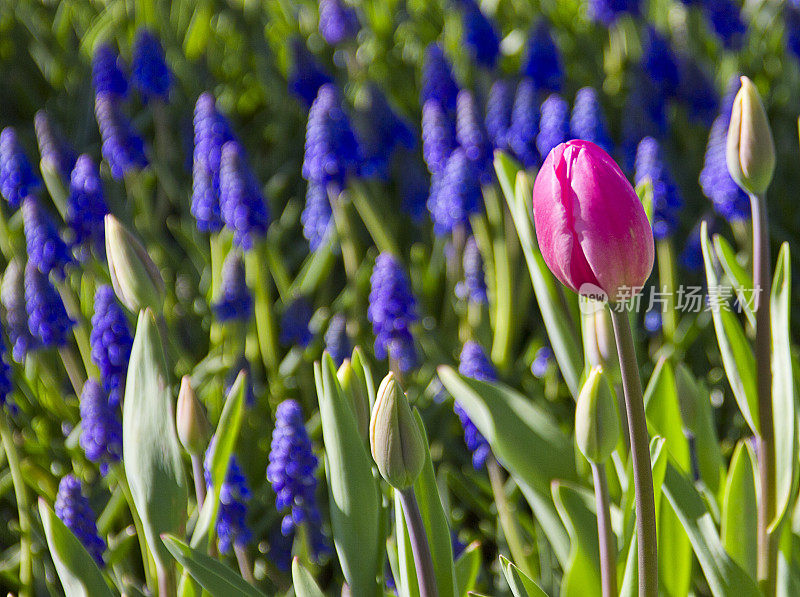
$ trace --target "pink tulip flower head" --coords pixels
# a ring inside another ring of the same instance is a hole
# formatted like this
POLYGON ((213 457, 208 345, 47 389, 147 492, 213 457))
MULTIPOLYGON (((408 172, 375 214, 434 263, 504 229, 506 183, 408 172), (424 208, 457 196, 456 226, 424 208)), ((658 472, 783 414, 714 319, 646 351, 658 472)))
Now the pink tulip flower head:
POLYGON ((651 273, 654 259, 654 242, 652 230, 644 209, 632 186, 613 159, 599 146, 585 140, 571 140, 556 147, 550 152, 536 177, 533 192, 534 221, 538 243, 544 259, 550 269, 561 282, 576 292, 596 298, 603 293, 612 303, 639 292, 651 273))

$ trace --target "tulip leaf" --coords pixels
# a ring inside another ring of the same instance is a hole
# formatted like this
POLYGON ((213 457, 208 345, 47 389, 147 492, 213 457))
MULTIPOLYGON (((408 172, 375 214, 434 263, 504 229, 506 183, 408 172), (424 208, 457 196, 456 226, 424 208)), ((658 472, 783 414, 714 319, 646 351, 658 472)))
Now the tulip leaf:
POLYGON ((707 581, 712 594, 716 597, 723 597, 734 595, 741 597, 757 597, 761 594, 755 582, 748 574, 726 551, 718 534, 713 519, 701 497, 690 480, 672 464, 668 462, 662 492, 671 505, 689 537, 693 550, 707 581))
MULTIPOLYGON (((711 310, 718 343, 726 375, 740 410, 753 433, 757 434, 759 430, 756 387, 755 386, 755 358, 740 323, 724 301, 718 301, 724 304, 713 305, 711 310)), ((723 296, 713 260, 714 251, 708 237, 707 225, 704 221, 701 226, 701 239, 709 296, 715 293, 718 298, 723 296)))
POLYGON ((95 560, 72 532, 56 515, 53 510, 41 497, 39 503, 39 510, 49 550, 66 595, 81 597, 111 597, 113 594, 104 580, 102 573, 95 560))
POLYGON ((178 563, 185 568, 194 579, 207 591, 212 595, 231 597, 263 597, 263 593, 251 585, 229 567, 199 550, 193 548, 173 535, 164 534, 162 539, 166 547, 178 563))
POLYGON ((772 344, 772 397, 775 445, 776 497, 776 510, 775 517, 770 526, 772 530, 782 519, 789 505, 797 474, 796 458, 798 441, 797 436, 797 416, 795 390, 793 378, 790 331, 791 291, 791 261, 788 243, 783 243, 778 258, 770 297, 772 344))
POLYGON ((498 151, 495 155, 494 163, 519 239, 529 270, 535 294, 552 349, 565 381, 573 396, 578 395, 583 365, 579 339, 575 329, 570 326, 570 320, 559 299, 555 280, 543 259, 534 233, 529 208, 531 203, 530 184, 527 175, 519 169, 509 157, 498 151), (511 178, 514 171, 515 179, 511 178))
MULTIPOLYGON (((753 282, 751 273, 738 261, 735 251, 729 242, 721 235, 715 234, 713 237, 713 242, 716 254, 723 269, 732 282, 735 284, 737 295, 748 299, 753 298, 746 293, 753 292, 753 282)), ((750 300, 741 300, 741 306, 751 324, 755 326, 755 319, 750 300)))
POLYGON ((547 597, 547 595, 537 584, 526 575, 514 564, 502 555, 500 556, 501 568, 514 596, 515 597, 547 597))
POLYGON ((323 593, 317 584, 310 572, 302 565, 296 556, 292 563, 292 574, 293 586, 296 597, 324 597, 323 593))
POLYGON ((589 597, 601 595, 601 587, 598 534, 596 513, 593 493, 579 487, 555 481, 552 488, 554 502, 570 536, 570 549, 569 560, 562 579, 561 590, 561 597, 589 597))
POLYGON ((378 590, 376 579, 382 572, 384 561, 384 538, 380 532, 379 518, 380 512, 379 490, 372 471, 372 460, 367 451, 352 410, 338 383, 335 364, 326 352, 322 362, 315 365, 315 375, 325 451, 326 475, 329 490, 331 523, 335 548, 346 580, 353 594, 366 596, 376 595, 378 590))
POLYGON ((730 555, 752 578, 756 578, 757 570, 757 551, 753 548, 758 542, 757 524, 756 459, 746 440, 741 440, 737 445, 731 460, 723 497, 721 523, 721 539, 723 545, 730 555))
POLYGON ((466 411, 481 433, 488 441, 495 456, 514 478, 535 514, 562 566, 567 566, 569 543, 566 531, 558 516, 550 494, 550 485, 553 480, 578 481, 572 441, 561 431, 553 418, 522 395, 499 383, 488 383, 461 376, 450 367, 442 366, 438 371, 440 380, 453 397, 466 411))
POLYGON ((364 356, 362 349, 358 346, 353 349, 351 364, 356 375, 367 390, 370 412, 376 401, 376 390, 371 370, 364 356))
POLYGON ((209 456, 212 487, 207 494, 191 539, 191 546, 196 549, 213 541, 222 489, 239 434, 242 422, 248 381, 246 372, 240 371, 228 393, 214 436, 211 456, 209 456))
POLYGON ((169 557, 160 539, 160 534, 178 531, 184 523, 188 494, 175 424, 174 410, 161 338, 152 311, 148 309, 140 312, 132 349, 125 390, 123 414, 123 462, 134 505, 141 519, 148 544, 158 565, 164 567, 169 557))
POLYGON ((467 546, 457 559, 455 563, 455 572, 456 582, 458 589, 458 595, 465 597, 475 586, 480 571, 481 559, 482 556, 480 546, 480 542, 474 541, 467 546))
POLYGON ((691 463, 688 443, 684 434, 673 369, 666 357, 662 357, 658 362, 645 389, 643 398, 648 426, 651 435, 656 434, 663 437, 666 441, 666 449, 683 472, 691 473, 691 463))

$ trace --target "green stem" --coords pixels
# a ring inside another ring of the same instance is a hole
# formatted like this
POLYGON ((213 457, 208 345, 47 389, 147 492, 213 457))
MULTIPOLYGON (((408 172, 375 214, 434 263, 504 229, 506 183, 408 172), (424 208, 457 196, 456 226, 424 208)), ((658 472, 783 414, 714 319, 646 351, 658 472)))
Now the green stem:
POLYGON ((617 597, 617 550, 615 536, 611 526, 608 488, 604 463, 591 463, 594 485, 596 503, 601 571, 602 597, 617 597))
POLYGON ((484 195, 487 208, 487 214, 492 225, 492 241, 495 271, 494 279, 495 283, 494 301, 495 305, 494 334, 491 353, 492 361, 501 368, 505 368, 508 363, 512 337, 512 318, 514 294, 512 288, 512 267, 505 236, 505 229, 502 205, 495 187, 484 187, 484 195))
POLYGON ((83 386, 86 380, 86 376, 72 346, 66 345, 58 349, 60 357, 76 396, 81 396, 83 386))
POLYGON ((358 250, 355 243, 354 236, 354 228, 352 220, 349 213, 349 204, 345 201, 342 193, 334 189, 329 189, 328 193, 331 202, 334 222, 341 249, 344 266, 348 280, 355 281, 356 279, 360 260, 358 250))
POLYGON ((362 184, 354 181, 351 185, 352 191, 351 195, 353 204, 355 208, 378 248, 382 252, 389 252, 397 256, 400 255, 399 249, 391 232, 386 225, 388 220, 384 215, 379 214, 375 207, 373 199, 369 196, 366 190, 362 184))
POLYGON ((627 309, 618 310, 612 306, 611 315, 616 338, 627 413, 634 481, 639 578, 639 597, 658 597, 658 572, 656 519, 648 434, 645 415, 641 382, 627 309))
POLYGON ((253 569, 246 547, 238 545, 234 545, 234 551, 242 578, 249 583, 255 583, 255 579, 253 573, 253 569))
POLYGON ((202 460, 201 455, 192 454, 191 458, 193 478, 195 487, 197 506, 198 511, 201 511, 206 495, 206 490, 202 460))
POLYGON ((525 550, 523 541, 506 494, 501 467, 493 455, 489 455, 486 461, 487 470, 489 477, 501 526, 513 560, 525 574, 536 579, 538 575, 531 567, 525 550))
POLYGON ((777 548, 775 537, 770 536, 769 527, 776 512, 775 483, 775 444, 771 389, 772 382, 771 361, 771 320, 769 294, 771 286, 768 220, 764 195, 750 195, 753 232, 753 280, 756 297, 754 308, 756 323, 755 351, 759 422, 758 448, 760 497, 758 504, 758 578, 766 596, 775 595, 777 548))
POLYGON ((407 488, 398 491, 406 522, 413 555, 419 588, 420 597, 437 597, 438 591, 432 558, 426 532, 413 488, 407 488))
POLYGON ((260 240, 254 250, 247 252, 245 259, 248 284, 253 290, 255 298, 255 317, 257 334, 260 351, 264 365, 268 372, 272 373, 277 371, 279 361, 278 357, 277 334, 270 287, 270 281, 266 267, 264 241, 260 240))
POLYGON ((157 570, 158 586, 159 589, 158 594, 159 597, 176 597, 176 585, 174 572, 172 564, 165 567, 158 566, 157 570))
POLYGON ((673 340, 677 326, 677 319, 675 309, 675 274, 674 257, 671 243, 669 239, 665 238, 656 242, 659 283, 662 291, 666 292, 665 297, 666 305, 660 306, 662 313, 662 330, 668 342, 673 340))
POLYGON ((22 475, 19 457, 7 420, 5 413, 0 413, 0 434, 11 474, 17 503, 20 532, 20 556, 19 569, 20 597, 31 597, 33 593, 32 552, 31 523, 29 516, 29 506, 27 492, 22 475))

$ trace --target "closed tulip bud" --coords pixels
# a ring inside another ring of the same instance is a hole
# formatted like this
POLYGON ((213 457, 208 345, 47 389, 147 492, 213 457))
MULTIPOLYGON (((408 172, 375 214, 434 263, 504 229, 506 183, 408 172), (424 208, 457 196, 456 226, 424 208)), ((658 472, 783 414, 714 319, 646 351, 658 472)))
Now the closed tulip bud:
POLYGON ((179 440, 188 454, 197 456, 202 454, 208 445, 211 435, 211 427, 192 386, 190 377, 187 375, 182 378, 178 397, 176 413, 176 425, 179 440))
POLYGON ((594 463, 603 463, 608 459, 614 450, 619 438, 619 423, 615 405, 615 397, 602 367, 598 366, 592 369, 579 394, 576 407, 575 434, 578 447, 582 454, 590 461, 594 463))
POLYGON ((533 191, 534 219, 537 239, 543 258, 550 269, 563 284, 583 295, 615 302, 619 297, 638 292, 650 276, 654 259, 654 242, 652 230, 644 209, 632 186, 613 159, 599 146, 585 140, 571 140, 556 147, 549 153, 535 180, 533 191))
POLYGON ((774 142, 765 109, 758 91, 749 78, 742 76, 741 86, 734 100, 727 139, 727 159, 728 169, 732 177, 743 190, 752 194, 763 194, 767 189, 773 177, 776 162, 774 142))
POLYGON ((370 416, 369 407, 369 402, 366 388, 363 382, 356 374, 350 359, 345 359, 337 372, 337 377, 343 391, 350 402, 357 423, 359 435, 367 442, 369 435, 370 416))
POLYGON ((155 313, 161 313, 165 295, 165 286, 162 276, 145 249, 137 238, 124 227, 114 216, 109 214, 105 216, 105 234, 106 252, 113 288, 119 299, 127 308, 134 312, 150 307, 155 313))
POLYGON ((424 463, 425 450, 422 436, 413 415, 405 394, 390 372, 380 385, 372 412, 369 431, 371 451, 374 460, 383 478, 396 489, 404 489, 412 485, 420 473, 424 463))

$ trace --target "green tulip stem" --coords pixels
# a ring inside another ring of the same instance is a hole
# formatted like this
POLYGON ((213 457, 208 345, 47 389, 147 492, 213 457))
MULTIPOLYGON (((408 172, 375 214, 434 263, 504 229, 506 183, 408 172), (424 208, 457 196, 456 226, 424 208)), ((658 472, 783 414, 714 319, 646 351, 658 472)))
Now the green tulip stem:
POLYGON ((264 240, 259 240, 253 250, 249 251, 245 254, 245 263, 248 286, 253 289, 255 304, 255 321, 259 348, 266 371, 272 373, 277 371, 279 360, 275 317, 269 276, 266 266, 264 240))
POLYGON ((501 526, 513 560, 527 576, 537 578, 538 574, 531 568, 520 532, 506 494, 502 470, 494 455, 490 454, 485 462, 501 526))
POLYGON ((633 339, 627 310, 617 310, 612 304, 611 315, 615 333, 627 413, 634 481, 639 578, 639 597, 656 597, 658 593, 658 572, 656 518, 648 433, 644 409, 642 388, 633 339))
POLYGON ((604 464, 591 462, 591 467, 593 476, 597 515, 597 523, 598 533, 602 591, 603 597, 614 597, 618 596, 617 587, 617 550, 615 536, 611 526, 608 488, 604 464))
POLYGON ((75 352, 74 348, 70 345, 66 345, 58 348, 58 352, 76 396, 80 396, 82 392, 83 386, 86 380, 86 376, 81 364, 75 352))
POLYGON ((672 244, 669 238, 656 240, 656 248, 658 271, 659 284, 660 288, 658 290, 665 293, 665 305, 660 305, 662 316, 662 327, 664 335, 668 341, 672 341, 674 337, 677 326, 677 318, 675 310, 675 273, 674 254, 672 244))
POLYGON ((768 219, 764 195, 750 195, 751 215, 753 230, 753 282, 755 294, 754 309, 756 322, 755 337, 756 378, 758 401, 759 424, 758 451, 760 492, 758 504, 758 578, 767 595, 774 595, 777 558, 776 542, 768 530, 776 511, 775 483, 776 485, 774 427, 771 390, 772 381, 771 360, 771 320, 769 296, 771 285, 768 219))
POLYGON ((350 203, 340 189, 336 188, 328 188, 328 194, 332 208, 334 222, 341 250, 345 270, 348 280, 352 281, 356 280, 360 260, 358 250, 355 243, 355 229, 350 212, 350 203))
POLYGON ((196 496, 198 512, 201 510, 206 496, 206 490, 202 460, 202 456, 195 454, 191 455, 192 470, 196 496))
POLYGON ((0 435, 11 475, 17 504, 20 533, 19 586, 19 597, 29 597, 33 595, 32 552, 31 531, 31 524, 29 516, 29 506, 27 492, 22 474, 19 457, 11 433, 5 413, 0 413, 0 435))
POLYGON ((245 545, 243 546, 234 544, 234 553, 236 557, 240 573, 243 579, 252 584, 256 582, 253 573, 253 567, 245 545))
POLYGON ((420 597, 437 597, 438 591, 431 553, 426 531, 414 492, 413 487, 398 490, 401 503, 405 517, 419 586, 420 597))

